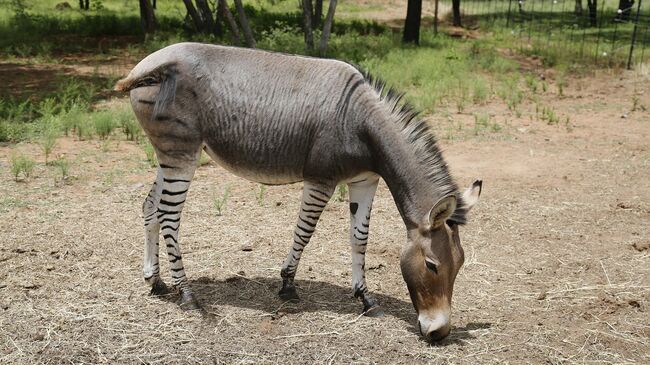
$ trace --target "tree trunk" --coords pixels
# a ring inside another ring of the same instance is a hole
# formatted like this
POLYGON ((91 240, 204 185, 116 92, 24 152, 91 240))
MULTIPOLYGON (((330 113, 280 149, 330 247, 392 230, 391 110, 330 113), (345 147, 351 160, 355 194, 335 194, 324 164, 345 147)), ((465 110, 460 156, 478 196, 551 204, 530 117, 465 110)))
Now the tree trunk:
POLYGON ((583 13, 582 0, 575 0, 575 8, 574 12, 576 16, 582 16, 583 13))
POLYGON ((209 33, 214 32, 215 25, 213 20, 212 13, 206 0, 195 0, 198 10, 200 16, 204 27, 204 31, 206 34, 209 33))
POLYGON ((593 28, 597 26, 597 0, 587 0, 587 3, 589 11, 590 24, 593 28))
POLYGON ((304 27, 304 35, 305 45, 307 53, 309 53, 314 50, 313 29, 311 21, 312 15, 312 7, 311 0, 302 0, 302 7, 304 27))
POLYGON ((147 34, 154 33, 156 26, 156 21, 154 11, 150 0, 139 0, 140 10, 140 15, 143 33, 147 34))
POLYGON ((215 5, 215 26, 213 32, 217 37, 222 37, 224 32, 222 25, 226 20, 222 8, 219 3, 221 1, 217 0, 216 0, 215 5))
POLYGON ((460 6, 460 0, 452 0, 453 21, 453 25, 456 26, 461 27, 462 25, 461 21, 460 6))
POLYGON ((79 0, 80 9, 83 10, 88 10, 89 8, 89 0, 79 0))
POLYGON ((251 29, 243 7, 241 0, 234 0, 238 15, 239 21, 247 43, 248 47, 252 48, 256 48, 256 43, 253 37, 251 29))
POLYGON ((227 5, 226 0, 218 0, 218 6, 220 10, 219 11, 223 14, 227 21, 231 31, 233 44, 241 45, 241 38, 238 26, 233 15, 227 5))
POLYGON ((317 29, 320 27, 320 23, 322 18, 323 4, 323 0, 315 0, 315 6, 313 10, 312 23, 312 25, 313 29, 317 29))
POLYGON ((188 14, 194 23, 196 28, 198 32, 204 32, 205 30, 205 26, 200 16, 191 0, 183 0, 184 3, 186 7, 188 14))
POLYGON ((421 18, 422 0, 408 0, 407 8, 407 12, 404 29, 403 38, 403 43, 410 43, 419 44, 419 34, 421 18))
POLYGON ((433 0, 435 1, 434 6, 434 20, 433 25, 434 31, 434 35, 437 35, 438 33, 438 24, 439 4, 439 0, 433 0))
POLYGON ((156 9, 156 4, 157 0, 153 0, 152 6, 153 4, 153 9, 156 9))
POLYGON ((619 0, 619 2, 618 9, 622 11, 621 12, 617 14, 616 18, 623 21, 629 21, 632 12, 632 8, 634 3, 634 0, 619 0))
POLYGON ((319 47, 320 56, 323 57, 326 55, 329 39, 331 32, 335 11, 337 4, 337 0, 330 0, 329 3, 328 11, 323 27, 323 31, 321 36, 320 49, 319 47))

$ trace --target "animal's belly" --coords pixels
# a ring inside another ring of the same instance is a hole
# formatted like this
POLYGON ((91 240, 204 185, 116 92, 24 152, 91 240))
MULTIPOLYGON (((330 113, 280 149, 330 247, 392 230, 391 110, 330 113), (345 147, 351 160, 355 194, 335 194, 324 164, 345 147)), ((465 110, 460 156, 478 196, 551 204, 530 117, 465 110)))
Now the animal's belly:
POLYGON ((262 157, 240 155, 239 158, 229 158, 214 151, 209 146, 205 146, 204 149, 208 155, 220 165, 235 175, 259 183, 271 185, 277 185, 295 183, 303 180, 302 173, 302 168, 298 164, 286 163, 279 167, 275 162, 267 161, 262 157))

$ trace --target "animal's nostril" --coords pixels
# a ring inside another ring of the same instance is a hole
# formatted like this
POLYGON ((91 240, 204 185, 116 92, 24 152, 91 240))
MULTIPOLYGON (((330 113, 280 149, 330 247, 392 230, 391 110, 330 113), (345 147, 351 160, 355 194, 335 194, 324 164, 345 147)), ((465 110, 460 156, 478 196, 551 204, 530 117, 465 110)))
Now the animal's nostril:
POLYGON ((450 332, 444 329, 439 329, 428 333, 427 336, 431 341, 438 341, 444 339, 449 333, 450 332))

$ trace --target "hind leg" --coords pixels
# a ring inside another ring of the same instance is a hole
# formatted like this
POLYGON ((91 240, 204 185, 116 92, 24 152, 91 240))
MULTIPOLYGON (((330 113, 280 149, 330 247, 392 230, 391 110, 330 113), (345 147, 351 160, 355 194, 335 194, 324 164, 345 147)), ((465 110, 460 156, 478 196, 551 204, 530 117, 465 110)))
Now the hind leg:
POLYGON ((150 295, 164 295, 169 293, 169 290, 160 277, 159 254, 159 238, 160 224, 157 218, 157 212, 162 190, 162 182, 163 177, 161 169, 159 167, 156 179, 143 203, 143 210, 145 237, 143 263, 143 271, 144 279, 151 287, 150 295))
POLYGON ((281 269, 281 276, 283 281, 279 296, 284 300, 298 300, 298 295, 294 283, 294 279, 301 256, 304 249, 309 242, 322 212, 332 195, 335 189, 335 185, 313 183, 305 181, 303 191, 301 206, 296 227, 294 231, 292 247, 281 269))
POLYGON ((373 199, 375 195, 378 183, 378 178, 367 178, 361 182, 349 184, 350 210, 350 240, 352 259, 352 285, 354 296, 361 299, 364 306, 363 313, 368 316, 380 316, 384 313, 379 306, 379 302, 369 293, 366 285, 365 272, 365 256, 369 230, 369 223, 373 199))
POLYGON ((172 280, 172 285, 177 288, 180 294, 180 305, 182 309, 187 310, 199 309, 199 305, 195 298, 185 273, 179 241, 179 231, 182 211, 187 194, 196 166, 195 162, 184 164, 183 168, 172 167, 161 163, 161 169, 163 173, 161 194, 156 215, 166 247, 169 261, 172 280))

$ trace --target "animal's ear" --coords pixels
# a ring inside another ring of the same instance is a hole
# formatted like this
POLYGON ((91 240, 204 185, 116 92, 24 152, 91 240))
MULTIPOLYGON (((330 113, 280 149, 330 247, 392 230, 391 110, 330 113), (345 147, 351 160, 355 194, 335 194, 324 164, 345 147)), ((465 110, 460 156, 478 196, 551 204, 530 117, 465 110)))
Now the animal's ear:
POLYGON ((464 204, 463 207, 466 211, 470 211, 474 205, 478 202, 482 189, 482 180, 476 180, 472 185, 464 191, 462 198, 464 204))
POLYGON ((431 230, 438 227, 442 224, 452 215, 456 208, 457 200, 454 194, 448 195, 439 200, 432 208, 429 212, 424 221, 425 222, 420 228, 426 231, 431 230))

